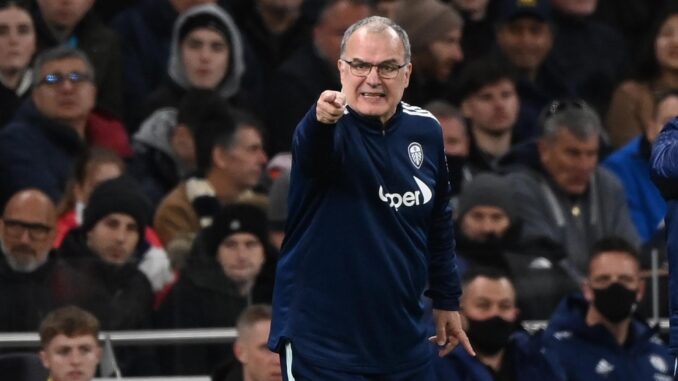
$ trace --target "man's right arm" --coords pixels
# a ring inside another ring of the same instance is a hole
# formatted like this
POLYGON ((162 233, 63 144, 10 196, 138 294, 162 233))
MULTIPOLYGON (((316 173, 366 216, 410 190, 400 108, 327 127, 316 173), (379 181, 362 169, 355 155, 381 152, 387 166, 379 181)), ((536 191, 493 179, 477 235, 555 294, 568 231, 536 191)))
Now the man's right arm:
POLYGON ((293 160, 306 177, 317 177, 326 173, 331 166, 331 162, 334 150, 334 136, 337 121, 344 115, 345 105, 345 96, 340 92, 328 90, 322 93, 313 108, 307 113, 299 124, 294 134, 292 146, 293 160))

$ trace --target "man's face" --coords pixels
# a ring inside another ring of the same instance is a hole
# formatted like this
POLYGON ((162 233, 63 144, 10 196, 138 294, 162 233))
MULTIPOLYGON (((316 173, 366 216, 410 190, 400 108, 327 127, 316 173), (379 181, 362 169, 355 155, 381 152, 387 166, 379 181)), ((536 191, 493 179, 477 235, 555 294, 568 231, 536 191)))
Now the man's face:
POLYGON ((513 82, 508 79, 503 79, 496 83, 485 86, 478 91, 468 96, 462 103, 462 110, 465 116, 470 119, 472 128, 493 135, 501 135, 511 130, 517 119, 519 108, 519 100, 513 82))
POLYGON ((678 115, 678 96, 671 95, 664 98, 656 107, 654 122, 645 131, 646 136, 650 143, 653 143, 659 133, 666 123, 678 115))
POLYGON ((429 45, 430 52, 434 62, 434 70, 435 78, 440 81, 445 81, 449 79, 455 65, 463 60, 463 53, 461 45, 461 37, 462 33, 461 28, 457 28, 450 31, 441 39, 435 41, 429 45))
POLYGON ((65 28, 72 29, 78 24, 89 10, 93 4, 94 0, 37 0, 40 11, 44 18, 47 22, 61 28, 65 28))
POLYGON ((112 213, 99 220, 87 234, 87 245, 93 252, 101 257, 106 262, 117 265, 122 265, 128 262, 134 251, 140 239, 136 221, 130 215, 119 213, 112 213))
POLYGON ((490 235, 501 237, 504 235, 510 226, 510 220, 507 214, 500 208, 492 206, 475 206, 466 212, 462 218, 461 224, 461 228, 465 235, 474 240, 483 241, 490 235))
MULTIPOLYGON (((338 64, 342 86, 342 91, 346 96, 348 105, 362 115, 376 117, 384 124, 393 116, 407 86, 408 87, 412 64, 408 64, 397 71, 395 78, 387 79, 378 76, 376 67, 372 68, 366 77, 359 76, 352 74, 349 64, 340 60, 338 64)), ((376 65, 381 64, 404 65, 405 61, 404 48, 395 31, 390 29, 377 33, 368 32, 365 27, 352 34, 347 43, 345 52, 342 58, 348 61, 358 61, 376 65)))
POLYGON ((545 22, 533 17, 520 17, 500 26, 497 32, 497 41, 502 51, 515 66, 523 70, 534 71, 544 62, 553 45, 553 37, 549 25, 545 22))
POLYGON ((507 321, 512 322, 516 322, 519 310, 516 307, 516 301, 515 290, 507 278, 492 279, 480 276, 470 282, 464 290, 461 303, 461 311, 463 316, 475 320, 486 320, 498 316, 507 321))
POLYGON ((661 26, 655 39, 655 51, 657 62, 661 68, 671 70, 678 70, 678 15, 674 15, 667 18, 661 26))
POLYGON ((469 145, 469 141, 465 125, 457 118, 452 117, 450 118, 438 118, 443 131, 444 151, 446 155, 465 157, 468 155, 469 145))
POLYGON ((60 334, 52 339, 40 353, 41 360, 44 366, 50 370, 50 376, 52 381, 89 381, 94 378, 101 355, 101 350, 95 338, 91 335, 87 335, 71 337, 60 334))
POLYGON ((234 144, 228 149, 218 148, 222 158, 220 161, 221 166, 233 184, 243 191, 254 187, 259 181, 263 168, 267 161, 267 157, 264 150, 261 136, 257 129, 249 127, 240 127, 236 132, 234 138, 234 144))
POLYGON ((11 6, 0 10, 0 73, 18 71, 27 68, 36 49, 36 40, 34 26, 32 19, 29 13, 23 9, 18 7, 11 6))
POLYGON ((223 36, 219 33, 209 28, 199 28, 190 32, 181 43, 181 56, 186 72, 188 80, 193 87, 200 89, 213 89, 217 87, 225 77, 229 67, 230 48, 223 36))
POLYGON ((592 14, 595 10, 597 6, 597 0, 552 0, 552 6, 557 9, 564 13, 573 15, 582 16, 588 16, 592 14))
POLYGON ((66 77, 58 83, 36 83, 32 91, 32 98, 38 110, 48 118, 66 122, 77 121, 84 121, 94 107, 96 98, 96 89, 86 63, 77 58, 66 58, 46 62, 40 69, 39 79, 45 78, 48 74, 66 77), (85 80, 75 81, 68 78, 71 73, 76 73, 85 80))
POLYGON ((313 32, 314 42, 316 47, 327 61, 331 63, 337 62, 339 58, 341 40, 346 29, 354 23, 370 15, 370 8, 366 5, 353 4, 348 1, 341 1, 336 3, 322 14, 320 21, 315 27, 313 32))
POLYGON ((259 273, 265 261, 265 255, 263 245, 257 237, 250 233, 235 233, 225 238, 221 243, 218 249, 217 258, 223 270, 227 277, 237 283, 243 283, 253 281, 259 273))
POLYGON ((640 301, 644 291, 644 284, 640 277, 639 263, 627 254, 622 252, 611 251, 599 255, 589 264, 589 273, 584 284, 583 292, 586 299, 592 304, 594 297, 592 289, 597 289, 606 288, 613 283, 619 283, 630 290, 637 290, 637 295, 636 300, 640 301))
POLYGON ((597 165, 599 148, 599 136, 592 136, 582 140, 565 128, 559 128, 552 140, 542 140, 538 143, 540 158, 543 165, 556 184, 565 192, 572 195, 580 195, 586 191, 591 177, 597 165))
POLYGON ((171 142, 172 148, 179 159, 186 165, 194 169, 196 160, 195 147, 195 141, 193 134, 188 126, 181 123, 177 125, 172 133, 171 142))
POLYGON ((278 354, 269 350, 267 344, 270 328, 271 320, 264 320, 256 323, 249 327, 243 332, 239 332, 240 335, 235 344, 235 353, 237 358, 243 365, 243 371, 245 379, 252 381, 282 381, 280 361, 278 354))
POLYGON ((2 241, 2 249, 9 258, 10 264, 15 271, 30 272, 46 262, 56 234, 54 227, 56 219, 53 205, 44 194, 37 194, 33 191, 26 191, 12 197, 7 204, 0 225, 0 237, 2 241))

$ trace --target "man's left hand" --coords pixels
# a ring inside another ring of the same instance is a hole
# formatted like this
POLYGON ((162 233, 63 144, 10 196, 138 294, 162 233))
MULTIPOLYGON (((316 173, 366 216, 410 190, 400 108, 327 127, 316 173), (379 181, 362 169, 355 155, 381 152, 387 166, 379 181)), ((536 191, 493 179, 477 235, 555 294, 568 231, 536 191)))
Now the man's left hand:
POLYGON ((461 343, 467 352, 473 356, 476 355, 472 347, 466 334, 462 329, 460 316, 458 311, 452 311, 433 309, 433 315, 436 326, 436 336, 431 338, 439 346, 439 356, 442 357, 450 353, 457 344, 461 343))

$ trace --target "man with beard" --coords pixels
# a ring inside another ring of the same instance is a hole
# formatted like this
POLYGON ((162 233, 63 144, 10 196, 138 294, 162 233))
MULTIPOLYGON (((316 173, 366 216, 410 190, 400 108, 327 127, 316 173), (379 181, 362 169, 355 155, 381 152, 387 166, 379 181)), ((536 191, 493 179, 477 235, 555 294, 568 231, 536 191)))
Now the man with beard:
POLYGON ((55 234, 56 213, 54 205, 46 194, 36 189, 28 189, 17 192, 9 200, 0 221, 0 245, 2 249, 0 256, 0 331, 7 332, 33 331, 51 309, 67 304, 76 302, 80 299, 82 291, 79 285, 79 278, 70 267, 50 254, 55 234))
POLYGON ((459 268, 462 273, 477 268, 489 268, 507 273, 513 276, 518 294, 518 303, 522 311, 521 315, 527 319, 547 319, 562 297, 576 290, 577 286, 559 264, 563 257, 562 248, 557 246, 545 245, 540 242, 523 243, 519 240, 522 223, 518 215, 508 179, 502 176, 490 173, 484 173, 475 177, 464 188, 460 195, 455 227, 456 247, 459 254, 459 268))
POLYGON ((546 356, 554 361, 570 381, 621 380, 671 380, 672 364, 667 348, 655 335, 655 330, 651 329, 641 317, 633 314, 644 293, 644 283, 641 278, 637 254, 633 246, 622 238, 608 237, 595 243, 590 257, 587 276, 582 285, 583 297, 579 295, 568 297, 563 301, 550 321, 544 337, 546 356))
MULTIPOLYGON (((98 298, 97 303, 91 306, 91 311, 101 322, 102 330, 126 330, 145 329, 150 327, 153 302, 153 291, 148 278, 137 267, 138 259, 133 254, 139 246, 150 217, 150 203, 142 192, 140 186, 125 175, 100 183, 91 194, 83 215, 83 223, 79 228, 71 230, 62 243, 58 253, 82 274, 88 278, 86 285, 98 298)), ((149 348, 121 348, 115 352, 123 374, 136 375, 148 375, 155 371, 149 348)))
POLYGON ((491 381, 507 380, 518 381, 548 380, 552 381, 563 380, 540 351, 541 347, 538 337, 534 337, 519 329, 518 318, 519 310, 516 306, 516 292, 511 281, 506 274, 496 270, 479 268, 466 274, 463 281, 463 294, 461 300, 462 316, 471 342, 478 356, 473 357, 460 348, 456 348, 452 353, 435 361, 436 372, 440 380, 491 381))
POLYGON ((138 245, 149 219, 150 207, 147 200, 136 183, 126 176, 121 176, 101 183, 94 190, 84 211, 83 222, 80 228, 72 230, 65 238, 59 250, 59 254, 77 269, 91 278, 93 282, 91 287, 100 287, 104 301, 94 312, 102 324, 103 329, 138 329, 148 327, 152 304, 152 291, 149 280, 134 264, 138 260, 132 256, 138 245))

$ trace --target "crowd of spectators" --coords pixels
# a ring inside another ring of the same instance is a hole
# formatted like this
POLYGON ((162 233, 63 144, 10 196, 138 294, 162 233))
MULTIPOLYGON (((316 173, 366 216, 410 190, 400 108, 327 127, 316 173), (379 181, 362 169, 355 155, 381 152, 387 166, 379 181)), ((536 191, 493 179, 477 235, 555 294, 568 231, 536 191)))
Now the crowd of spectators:
MULTIPOLYGON (((507 379, 593 380, 592 376, 561 359, 575 358, 593 344, 637 356, 624 366, 635 367, 639 380, 666 373, 666 354, 640 315, 613 316, 614 304, 640 302, 649 251, 663 252, 663 218, 668 206, 650 179, 650 149, 661 128, 678 113, 678 7, 669 0, 120 0, 0 0, 0 309, 0 332, 35 331, 51 310, 73 303, 94 314, 102 330, 238 326, 241 336, 232 351, 222 345, 183 346, 144 350, 122 349, 119 358, 124 374, 214 374, 218 380, 268 380, 281 376, 270 369, 279 359, 256 353, 268 331, 271 311, 258 303, 271 303, 277 253, 284 241, 291 140, 294 129, 324 89, 340 90, 337 63, 344 30, 358 20, 375 13, 391 17, 410 34, 413 70, 403 101, 430 110, 441 124, 452 190, 458 267, 464 279, 463 313, 478 359, 457 350, 436 365, 440 375, 452 380, 489 380, 521 370, 507 379), (520 320, 552 318, 544 335, 531 336, 517 328, 520 320), (500 305, 500 313, 481 312, 479 300, 500 305), (248 366, 254 357, 269 364, 248 366), (630 268, 631 282, 620 274, 630 268), (498 334, 492 342, 483 330, 498 334)), ((591 371, 604 376, 623 372, 622 359, 601 363, 591 354, 591 371)))

